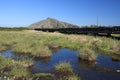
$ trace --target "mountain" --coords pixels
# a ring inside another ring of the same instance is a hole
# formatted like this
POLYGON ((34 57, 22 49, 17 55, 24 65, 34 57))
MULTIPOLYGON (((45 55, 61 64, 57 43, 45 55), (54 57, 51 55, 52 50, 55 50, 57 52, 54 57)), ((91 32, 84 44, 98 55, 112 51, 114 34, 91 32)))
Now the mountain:
POLYGON ((56 29, 61 28, 78 28, 80 26, 75 25, 65 22, 60 21, 52 18, 47 18, 47 19, 34 23, 27 27, 34 29, 37 28, 58 28, 56 29))

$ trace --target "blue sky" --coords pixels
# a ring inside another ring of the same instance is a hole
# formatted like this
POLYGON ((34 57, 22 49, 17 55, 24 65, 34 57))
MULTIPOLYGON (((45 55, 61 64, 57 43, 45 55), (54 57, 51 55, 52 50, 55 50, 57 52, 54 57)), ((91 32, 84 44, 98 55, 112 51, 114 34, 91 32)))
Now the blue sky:
POLYGON ((92 25, 96 24, 97 17, 98 15, 99 25, 120 25, 120 0, 0 0, 0 26, 26 26, 30 25, 30 24, 47 18, 48 17, 54 18, 59 20, 62 21, 68 22, 74 24, 81 26, 86 25, 92 25))

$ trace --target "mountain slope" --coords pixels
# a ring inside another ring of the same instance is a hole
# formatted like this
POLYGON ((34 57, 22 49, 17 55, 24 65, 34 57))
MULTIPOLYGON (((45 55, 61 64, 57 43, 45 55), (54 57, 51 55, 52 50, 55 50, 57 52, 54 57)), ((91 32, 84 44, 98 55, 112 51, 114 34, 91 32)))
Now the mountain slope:
POLYGON ((51 18, 47 18, 47 19, 34 23, 27 27, 34 29, 37 28, 78 28, 79 26, 68 23, 56 20, 56 19, 51 18))

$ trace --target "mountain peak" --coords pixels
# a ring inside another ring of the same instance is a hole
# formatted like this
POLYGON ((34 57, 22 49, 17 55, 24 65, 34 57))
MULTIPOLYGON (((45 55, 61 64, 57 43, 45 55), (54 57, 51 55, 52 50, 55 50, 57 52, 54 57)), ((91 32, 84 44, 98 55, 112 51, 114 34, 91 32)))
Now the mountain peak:
POLYGON ((57 21, 59 20, 49 17, 46 19, 44 20, 53 20, 57 21))
POLYGON ((47 20, 52 19, 53 19, 55 18, 48 17, 47 20))
POLYGON ((80 27, 69 23, 63 22, 53 18, 48 17, 47 19, 34 23, 27 27, 34 29, 37 28, 76 28, 80 27))

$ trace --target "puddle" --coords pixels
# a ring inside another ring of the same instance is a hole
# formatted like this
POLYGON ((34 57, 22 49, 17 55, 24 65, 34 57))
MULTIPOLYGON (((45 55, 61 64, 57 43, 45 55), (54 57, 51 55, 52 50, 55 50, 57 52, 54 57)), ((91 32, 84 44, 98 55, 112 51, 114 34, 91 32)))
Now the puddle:
MULTIPOLYGON (((97 58, 97 62, 93 63, 90 63, 79 60, 77 56, 77 51, 73 51, 69 49, 61 49, 59 50, 51 56, 52 57, 42 59, 38 58, 35 58, 34 61, 34 65, 32 69, 33 74, 34 73, 43 72, 52 73, 56 72, 54 70, 54 65, 58 64, 56 63, 67 61, 65 62, 70 62, 70 64, 71 64, 74 71, 77 75, 81 77, 81 80, 120 80, 120 73, 117 73, 116 70, 120 70, 120 64, 119 60, 118 62, 113 61, 111 57, 109 56, 107 56, 99 54, 97 58)), ((26 55, 17 55, 11 52, 11 49, 10 49, 5 52, 1 54, 1 56, 6 57, 10 57, 14 59, 31 58, 33 57, 26 55)))

